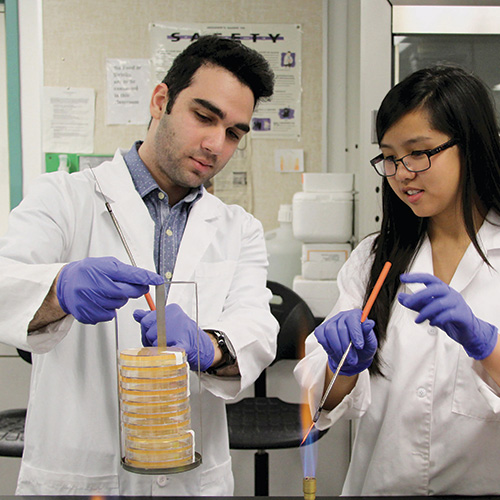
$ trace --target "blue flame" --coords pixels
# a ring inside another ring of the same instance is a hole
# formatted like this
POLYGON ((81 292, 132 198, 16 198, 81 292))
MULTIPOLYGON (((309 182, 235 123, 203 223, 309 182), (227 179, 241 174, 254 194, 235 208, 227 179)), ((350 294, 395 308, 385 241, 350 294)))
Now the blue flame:
POLYGON ((318 435, 319 433, 316 428, 313 428, 307 437, 306 441, 300 448, 301 457, 303 468, 303 477, 316 477, 316 466, 318 458, 318 435))

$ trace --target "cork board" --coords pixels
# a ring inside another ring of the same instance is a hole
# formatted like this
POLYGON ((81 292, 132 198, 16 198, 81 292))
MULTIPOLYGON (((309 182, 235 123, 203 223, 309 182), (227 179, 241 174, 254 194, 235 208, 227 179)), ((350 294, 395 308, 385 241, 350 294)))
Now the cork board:
POLYGON ((266 139, 251 139, 252 163, 252 213, 263 222, 265 231, 277 227, 277 215, 280 204, 292 202, 293 193, 301 190, 301 173, 280 174, 274 171, 274 150, 279 149, 304 149, 304 167, 306 172, 320 172, 322 165, 322 65, 323 21, 322 0, 101 0, 43 0, 43 30, 44 86, 91 87, 96 90, 95 154, 113 154, 117 147, 130 148, 134 141, 145 137, 146 126, 137 125, 106 125, 106 58, 148 58, 150 54, 148 26, 150 22, 186 22, 295 23, 302 25, 302 127, 300 140, 266 139))

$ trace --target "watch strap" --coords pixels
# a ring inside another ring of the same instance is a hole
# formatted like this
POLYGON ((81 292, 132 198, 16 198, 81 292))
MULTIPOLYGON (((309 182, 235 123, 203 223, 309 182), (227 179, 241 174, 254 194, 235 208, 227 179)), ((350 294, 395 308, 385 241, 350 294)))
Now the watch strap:
POLYGON ((228 338, 225 336, 224 332, 217 330, 204 330, 208 333, 214 336, 219 347, 222 353, 222 358, 218 364, 207 369, 207 373, 212 374, 216 374, 218 370, 219 370, 227 366, 231 366, 235 364, 236 360, 234 349, 228 338))

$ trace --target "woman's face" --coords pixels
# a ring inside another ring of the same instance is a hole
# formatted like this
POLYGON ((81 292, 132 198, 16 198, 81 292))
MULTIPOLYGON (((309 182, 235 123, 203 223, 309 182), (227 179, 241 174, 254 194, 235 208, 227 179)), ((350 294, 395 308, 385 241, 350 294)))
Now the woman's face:
MULTIPOLYGON (((440 218, 444 220, 455 219, 461 212, 461 192, 460 187, 461 167, 459 150, 456 145, 431 156, 431 169, 416 173, 408 171, 401 162, 397 162, 396 174, 388 179, 389 185, 400 199, 411 208, 418 217, 440 218)), ((380 145, 383 156, 398 159, 415 151, 429 150, 441 145, 452 138, 442 132, 433 129, 428 119, 427 111, 415 110, 405 115, 385 132, 380 145)))

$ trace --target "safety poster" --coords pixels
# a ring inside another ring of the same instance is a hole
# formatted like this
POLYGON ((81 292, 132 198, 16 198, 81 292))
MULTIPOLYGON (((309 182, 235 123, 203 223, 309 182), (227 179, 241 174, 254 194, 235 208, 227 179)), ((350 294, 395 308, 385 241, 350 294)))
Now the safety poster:
POLYGON ((216 24, 159 22, 150 24, 151 57, 155 81, 161 82, 176 56, 193 41, 203 35, 212 34, 240 40, 244 44, 260 52, 269 62, 275 74, 275 88, 273 97, 268 101, 261 102, 253 115, 251 126, 252 137, 265 138, 300 139, 301 117, 301 26, 297 24, 216 24))

